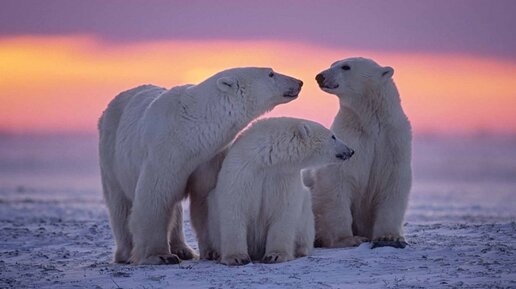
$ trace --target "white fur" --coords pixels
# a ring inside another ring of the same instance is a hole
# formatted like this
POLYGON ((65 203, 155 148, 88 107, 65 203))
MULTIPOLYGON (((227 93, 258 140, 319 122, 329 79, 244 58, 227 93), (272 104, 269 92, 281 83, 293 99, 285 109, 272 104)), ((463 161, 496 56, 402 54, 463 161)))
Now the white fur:
POLYGON ((240 135, 230 149, 222 164, 216 187, 208 196, 209 224, 209 232, 208 257, 215 258, 219 256, 221 263, 228 265, 243 265, 253 260, 262 260, 266 262, 282 262, 310 254, 313 246, 314 236, 314 227, 310 192, 302 184, 300 172, 303 168, 331 163, 341 162, 352 154, 351 150, 339 140, 332 138, 332 132, 321 125, 311 121, 289 118, 275 118, 258 121, 240 135))
POLYGON ((235 68, 218 73, 197 85, 186 85, 167 90, 151 85, 141 86, 122 93, 111 102, 99 121, 100 141, 99 145, 101 174, 104 194, 110 214, 111 224, 116 243, 115 262, 132 262, 138 264, 158 264, 180 262, 177 256, 186 250, 186 257, 192 251, 184 242, 182 227, 182 212, 179 202, 184 198, 188 178, 199 165, 207 162, 224 149, 241 129, 254 119, 277 105, 295 99, 303 82, 290 77, 274 73, 268 68, 235 68))
POLYGON ((391 67, 381 67, 372 60, 361 58, 350 58, 335 63, 316 77, 322 90, 338 96, 340 103, 340 109, 331 127, 332 131, 355 149, 355 156, 348 162, 319 169, 305 172, 303 181, 312 189, 316 227, 316 244, 325 247, 339 247, 354 246, 368 238, 374 241, 404 242, 402 225, 407 205, 411 184, 411 126, 401 107, 399 95, 392 78, 394 71, 391 67))
POLYGON ((187 188, 190 199, 190 216, 191 224, 196 234, 200 256, 203 259, 213 259, 212 254, 215 252, 209 247, 208 228, 208 194, 215 188, 220 170, 228 149, 225 149, 208 162, 201 165, 193 172, 188 181, 187 188))

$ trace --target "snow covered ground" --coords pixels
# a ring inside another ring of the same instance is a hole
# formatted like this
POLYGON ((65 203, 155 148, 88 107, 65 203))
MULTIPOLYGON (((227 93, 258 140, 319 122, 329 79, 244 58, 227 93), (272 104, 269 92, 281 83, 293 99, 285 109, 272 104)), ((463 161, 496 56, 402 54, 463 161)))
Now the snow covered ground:
MULTIPOLYGON (((227 267, 210 261, 185 261, 179 265, 159 266, 114 265, 110 263, 113 244, 105 206, 102 200, 96 164, 95 137, 57 138, 2 137, 0 141, 0 288, 293 288, 516 288, 516 142, 512 140, 440 140, 432 139, 418 140, 414 146, 414 169, 415 179, 405 225, 406 237, 410 245, 404 249, 384 248, 370 249, 367 243, 353 249, 316 249, 312 256, 281 264, 251 264, 240 267, 227 267)), ((196 250, 196 243, 187 218, 185 226, 187 241, 196 250)))

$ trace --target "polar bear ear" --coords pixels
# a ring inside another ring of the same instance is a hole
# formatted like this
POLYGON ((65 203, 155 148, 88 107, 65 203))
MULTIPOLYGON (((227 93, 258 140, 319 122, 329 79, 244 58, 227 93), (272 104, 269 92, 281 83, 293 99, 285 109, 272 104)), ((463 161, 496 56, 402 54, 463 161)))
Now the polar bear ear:
POLYGON ((391 78, 392 77, 394 73, 394 69, 392 67, 386 66, 381 68, 381 75, 382 79, 386 80, 391 78))
POLYGON ((232 77, 222 77, 218 79, 217 80, 217 88, 223 92, 227 92, 236 91, 237 87, 238 87, 238 83, 236 79, 232 77))
POLYGON ((311 134, 311 130, 308 124, 304 122, 302 123, 300 123, 297 128, 298 130, 299 135, 301 139, 307 139, 309 138, 311 134))

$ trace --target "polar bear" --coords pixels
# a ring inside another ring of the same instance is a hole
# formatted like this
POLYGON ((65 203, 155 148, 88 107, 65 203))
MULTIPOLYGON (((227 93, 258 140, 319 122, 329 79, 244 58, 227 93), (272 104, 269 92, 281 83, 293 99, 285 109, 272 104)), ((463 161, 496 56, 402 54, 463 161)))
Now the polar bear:
POLYGON ((402 248, 406 246, 402 226, 411 186, 411 126, 401 106, 399 94, 392 78, 394 71, 391 67, 382 67, 370 59, 360 58, 350 58, 336 62, 315 77, 322 91, 339 96, 340 109, 333 122, 331 130, 356 150, 355 156, 350 161, 337 166, 333 165, 317 170, 311 170, 304 173, 303 178, 306 185, 311 188, 316 224, 316 246, 329 247, 339 247, 354 246, 367 239, 372 240, 372 248, 382 246, 390 246, 402 248))
POLYGON ((314 226, 310 192, 302 185, 301 172, 303 168, 339 162, 352 157, 353 151, 320 124, 311 121, 292 118, 272 118, 258 121, 240 135, 231 147, 222 163, 215 189, 208 196, 208 251, 211 258, 220 257, 220 262, 227 265, 242 265, 254 260, 261 260, 266 263, 274 263, 288 261, 294 258, 310 254, 313 247, 314 237, 314 226))
POLYGON ((111 225, 116 244, 114 261, 119 263, 150 264, 166 264, 179 262, 178 254, 192 258, 191 249, 185 244, 182 229, 182 211, 180 202, 185 196, 187 179, 198 166, 207 162, 226 147, 238 132, 254 119, 278 105, 289 102, 297 97, 302 85, 302 81, 275 72, 269 68, 248 67, 229 69, 218 73, 197 85, 178 86, 169 90, 151 85, 140 86, 120 94, 111 101, 99 120, 99 148, 101 176, 104 196, 109 210, 111 225))
POLYGON ((207 229, 208 219, 208 195, 215 187, 218 179, 218 175, 230 145, 219 153, 208 162, 201 164, 189 177, 187 185, 187 191, 190 203, 190 221, 198 242, 199 253, 201 259, 213 259, 213 250, 209 249, 208 227, 207 229))

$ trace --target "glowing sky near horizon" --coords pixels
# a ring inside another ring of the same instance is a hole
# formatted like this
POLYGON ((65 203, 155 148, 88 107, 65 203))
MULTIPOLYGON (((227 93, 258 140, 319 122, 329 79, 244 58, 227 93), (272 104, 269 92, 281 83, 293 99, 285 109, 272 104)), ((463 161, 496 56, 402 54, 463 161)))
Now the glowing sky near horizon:
POLYGON ((408 2, 392 1, 388 7, 379 7, 397 13, 395 19, 378 19, 386 22, 384 30, 372 35, 376 23, 359 26, 364 17, 377 17, 379 1, 362 2, 352 1, 347 9, 352 27, 346 26, 338 36, 334 31, 319 31, 328 25, 334 26, 344 19, 324 18, 324 13, 337 13, 328 8, 329 4, 337 5, 338 1, 323 2, 326 8, 314 12, 313 19, 308 20, 313 1, 300 1, 293 7, 279 7, 268 23, 262 23, 267 17, 263 9, 269 9, 275 2, 265 1, 264 8, 255 4, 235 4, 248 18, 242 26, 230 24, 245 16, 209 17, 223 11, 231 1, 223 1, 216 5, 201 1, 176 3, 157 1, 151 12, 141 1, 57 1, 41 4, 36 1, 5 1, 0 11, 0 131, 21 133, 95 132, 98 117, 110 99, 120 92, 140 84, 151 83, 166 87, 187 83, 197 83, 223 69, 239 66, 266 66, 301 79, 306 82, 299 99, 275 109, 271 116, 285 115, 313 119, 329 126, 338 108, 337 97, 319 91, 313 77, 336 60, 352 56, 364 56, 395 68, 394 79, 400 91, 403 105, 416 133, 466 134, 480 132, 516 133, 516 40, 506 34, 515 28, 503 9, 504 0, 482 7, 471 4, 464 10, 456 1, 445 10, 416 1, 411 9, 425 16, 414 23, 411 14, 397 11, 408 2), (204 7, 199 23, 183 22, 184 18, 204 7), (293 19, 287 10, 304 16, 304 20, 293 19), (183 23, 179 27, 158 29, 165 24, 183 23), (352 32, 358 28, 368 32, 368 37, 352 32), (432 14, 439 15, 441 21, 434 21, 432 14), (460 21, 453 21, 455 15, 461 15, 460 21), (102 13, 93 6, 102 5, 102 13), (146 14, 148 23, 140 23, 146 14), (24 7, 28 2, 37 8, 24 7), (241 31, 250 31, 250 35, 243 35, 241 31))

